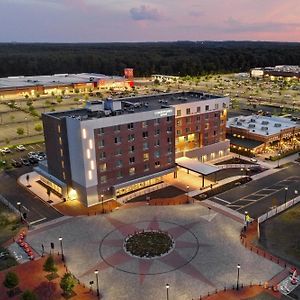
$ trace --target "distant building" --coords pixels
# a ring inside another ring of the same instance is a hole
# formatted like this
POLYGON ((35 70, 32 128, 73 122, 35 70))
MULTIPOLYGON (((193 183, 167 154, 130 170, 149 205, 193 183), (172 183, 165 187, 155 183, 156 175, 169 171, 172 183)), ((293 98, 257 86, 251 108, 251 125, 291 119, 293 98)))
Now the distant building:
POLYGON ((215 158, 227 155, 229 150, 229 141, 225 139, 227 111, 230 98, 217 96, 199 92, 181 92, 165 94, 127 98, 119 100, 94 101, 87 104, 86 108, 61 112, 50 112, 42 115, 44 128, 47 162, 36 168, 41 177, 42 182, 67 199, 76 195, 85 206, 91 206, 99 203, 100 199, 114 199, 144 188, 163 182, 163 176, 172 172, 176 173, 176 160, 185 157, 201 164, 215 158))
POLYGON ((151 78, 154 82, 154 80, 158 80, 160 82, 177 82, 180 78, 179 76, 163 75, 157 74, 155 74, 151 76, 151 78))
POLYGON ((288 80, 300 80, 300 66, 282 65, 273 67, 258 68, 254 68, 250 70, 250 76, 255 78, 259 78, 263 77, 272 79, 273 80, 277 78, 284 78, 288 80))
POLYGON ((116 88, 133 87, 133 69, 125 69, 132 71, 127 71, 129 77, 128 78, 117 76, 108 76, 100 74, 91 73, 69 74, 61 74, 38 76, 18 76, 14 77, 0 78, 0 99, 9 98, 23 98, 27 96, 34 97, 38 95, 49 95, 53 94, 58 95, 67 94, 65 95, 75 94, 79 92, 90 92, 95 89, 108 88, 116 88))
POLYGON ((275 142, 287 141, 300 136, 300 128, 295 121, 294 123, 288 119, 280 117, 271 117, 256 115, 249 116, 242 116, 229 118, 227 122, 226 129, 227 137, 229 138, 231 147, 238 150, 248 151, 254 153, 259 153, 265 150, 267 146, 275 142))

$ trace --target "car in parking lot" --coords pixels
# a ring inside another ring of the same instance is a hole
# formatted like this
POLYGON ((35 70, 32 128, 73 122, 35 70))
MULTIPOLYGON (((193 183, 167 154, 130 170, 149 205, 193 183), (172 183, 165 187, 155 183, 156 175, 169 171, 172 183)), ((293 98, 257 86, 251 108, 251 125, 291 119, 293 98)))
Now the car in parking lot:
POLYGON ((23 165, 25 166, 29 166, 30 165, 30 161, 26 158, 22 157, 20 160, 23 165))
POLYGON ((30 164, 34 164, 38 163, 38 161, 37 157, 29 157, 28 160, 30 163, 30 164))
POLYGON ((26 155, 28 155, 28 158, 37 158, 39 155, 35 152, 30 152, 26 155))
POLYGON ((6 147, 5 147, 1 149, 0 150, 1 154, 4 155, 8 153, 12 153, 12 150, 10 148, 6 147))
POLYGON ((16 167, 17 168, 22 167, 22 163, 19 161, 12 159, 11 162, 12 166, 16 167))
POLYGON ((16 147, 17 151, 24 151, 27 149, 23 146, 25 145, 19 145, 17 146, 16 147))
POLYGON ((250 158, 250 161, 252 162, 256 162, 259 161, 255 158, 250 158))

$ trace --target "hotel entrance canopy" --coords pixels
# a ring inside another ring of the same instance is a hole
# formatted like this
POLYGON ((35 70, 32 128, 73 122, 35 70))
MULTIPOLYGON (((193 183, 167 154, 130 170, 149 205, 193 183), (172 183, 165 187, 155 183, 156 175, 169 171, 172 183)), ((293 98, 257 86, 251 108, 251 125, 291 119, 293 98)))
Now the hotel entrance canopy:
POLYGON ((189 157, 183 157, 176 159, 176 164, 180 167, 187 169, 188 171, 192 171, 202 175, 202 185, 204 188, 204 176, 206 176, 217 172, 222 169, 221 168, 210 164, 202 163, 197 160, 188 158, 189 157))

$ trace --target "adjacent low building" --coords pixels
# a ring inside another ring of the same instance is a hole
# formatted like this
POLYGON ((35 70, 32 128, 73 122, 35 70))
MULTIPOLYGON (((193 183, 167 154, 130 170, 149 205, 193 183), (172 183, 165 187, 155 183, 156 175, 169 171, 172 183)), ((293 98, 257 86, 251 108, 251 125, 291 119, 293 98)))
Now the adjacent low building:
POLYGON ((114 199, 141 189, 163 182, 163 176, 173 172, 176 177, 176 159, 184 157, 192 159, 202 164, 212 159, 228 154, 229 148, 229 141, 225 139, 227 111, 230 98, 217 96, 199 92, 181 92, 165 94, 127 98, 115 100, 111 99, 89 102, 85 108, 60 112, 50 112, 42 115, 47 156, 47 163, 41 165, 36 169, 41 177, 41 181, 52 189, 62 197, 68 199, 76 197, 86 206, 96 205, 100 200, 114 199))
POLYGON ((70 74, 61 74, 38 76, 20 76, 0 78, 0 99, 35 97, 43 95, 61 95, 65 94, 67 95, 86 92, 85 93, 93 91, 94 89, 128 87, 133 86, 133 69, 124 69, 124 77, 118 76, 108 76, 101 74, 90 73, 70 74))
POLYGON ((262 78, 260 77, 271 78, 269 79, 274 80, 277 78, 283 78, 287 80, 300 80, 300 66, 284 65, 279 65, 281 66, 270 67, 258 68, 254 68, 250 70, 250 76, 256 78, 262 78))
POLYGON ((295 121, 294 123, 288 119, 280 117, 272 117, 257 115, 251 115, 249 116, 242 116, 230 118, 228 119, 226 127, 227 136, 230 140, 230 144, 233 149, 248 151, 254 153, 259 153, 265 150, 267 146, 276 143, 280 143, 286 141, 292 141, 298 137, 300 133, 300 128, 295 121))

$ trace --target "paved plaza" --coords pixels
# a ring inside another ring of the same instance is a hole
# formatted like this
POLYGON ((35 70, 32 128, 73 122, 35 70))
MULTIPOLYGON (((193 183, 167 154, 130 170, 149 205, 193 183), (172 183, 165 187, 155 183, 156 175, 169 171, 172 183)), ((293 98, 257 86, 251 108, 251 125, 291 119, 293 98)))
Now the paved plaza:
POLYGON ((170 299, 190 300, 222 288, 229 287, 236 284, 237 276, 237 264, 241 264, 240 275, 240 282, 246 284, 252 283, 265 282, 282 270, 279 266, 245 249, 240 242, 240 232, 242 224, 197 204, 192 205, 165 206, 161 207, 143 206, 127 209, 120 209, 110 214, 85 217, 61 218, 49 225, 42 225, 29 233, 28 241, 37 251, 41 251, 41 243, 45 248, 46 252, 50 252, 50 243, 55 242, 55 254, 60 250, 58 240, 59 235, 63 237, 63 244, 67 267, 78 278, 87 285, 92 279, 95 283, 94 269, 99 269, 99 280, 100 292, 104 299, 118 300, 123 299, 166 299, 166 283, 170 284, 169 295, 170 299), (174 241, 174 247, 167 255, 151 259, 133 257, 124 251, 123 244, 125 239, 128 235, 144 229, 150 229, 166 231, 171 235, 174 241))

